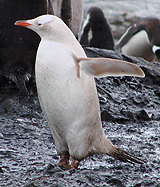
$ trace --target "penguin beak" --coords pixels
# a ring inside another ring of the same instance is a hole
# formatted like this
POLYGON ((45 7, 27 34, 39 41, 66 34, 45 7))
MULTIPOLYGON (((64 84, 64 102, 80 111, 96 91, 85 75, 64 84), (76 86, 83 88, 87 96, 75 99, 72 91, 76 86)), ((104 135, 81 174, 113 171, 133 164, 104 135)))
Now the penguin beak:
POLYGON ((27 27, 33 25, 25 21, 16 21, 14 24, 17 26, 27 27))

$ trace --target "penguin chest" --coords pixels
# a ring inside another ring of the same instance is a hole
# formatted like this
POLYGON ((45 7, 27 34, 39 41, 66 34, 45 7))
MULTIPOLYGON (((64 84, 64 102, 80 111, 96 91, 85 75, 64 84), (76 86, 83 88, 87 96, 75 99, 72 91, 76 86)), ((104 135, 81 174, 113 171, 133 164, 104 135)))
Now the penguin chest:
POLYGON ((53 44, 48 42, 47 46, 46 47, 45 43, 40 46, 37 54, 36 65, 36 80, 39 97, 42 104, 45 108, 50 105, 50 103, 59 107, 63 107, 67 101, 68 101, 72 94, 73 88, 76 89, 76 84, 78 84, 78 78, 76 74, 76 69, 72 56, 73 55, 62 46, 58 44, 54 45, 53 44))
POLYGON ((71 53, 66 50, 63 46, 56 45, 56 49, 53 45, 51 51, 50 47, 46 48, 41 46, 40 47, 37 54, 36 65, 36 79, 38 94, 41 106, 45 116, 51 128, 55 140, 57 136, 59 141, 66 139, 68 137, 71 139, 77 135, 85 126, 90 125, 89 119, 90 111, 91 106, 95 108, 95 114, 98 109, 98 101, 94 100, 96 96, 96 89, 94 83, 94 79, 85 74, 81 70, 80 74, 80 78, 77 77, 77 73, 75 64, 73 59, 71 53))
POLYGON ((141 31, 139 32, 131 37, 131 38, 127 43, 126 45, 122 47, 122 53, 132 56, 141 57, 149 61, 153 61, 155 58, 155 56, 153 52, 152 51, 152 47, 151 45, 147 34, 146 31, 141 31))

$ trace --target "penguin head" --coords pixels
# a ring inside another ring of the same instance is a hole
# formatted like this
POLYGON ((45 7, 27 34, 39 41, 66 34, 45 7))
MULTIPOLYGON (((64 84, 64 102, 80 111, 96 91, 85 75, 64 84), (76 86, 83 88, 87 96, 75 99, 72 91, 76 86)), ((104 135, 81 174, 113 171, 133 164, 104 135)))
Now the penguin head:
POLYGON ((99 25, 102 21, 102 23, 106 21, 103 11, 98 7, 91 7, 88 11, 88 15, 90 15, 90 22, 96 24, 98 23, 99 25))
POLYGON ((65 40, 65 38, 69 37, 71 33, 73 35, 71 31, 69 33, 68 30, 70 30, 67 26, 61 19, 56 16, 51 15, 47 14, 48 15, 43 15, 33 19, 27 20, 17 21, 16 20, 15 25, 25 27, 30 29, 37 33, 42 39, 47 40, 52 40, 56 41, 65 40), (58 32, 61 30, 63 30, 63 32, 58 32), (67 35, 66 33, 67 31, 67 35))

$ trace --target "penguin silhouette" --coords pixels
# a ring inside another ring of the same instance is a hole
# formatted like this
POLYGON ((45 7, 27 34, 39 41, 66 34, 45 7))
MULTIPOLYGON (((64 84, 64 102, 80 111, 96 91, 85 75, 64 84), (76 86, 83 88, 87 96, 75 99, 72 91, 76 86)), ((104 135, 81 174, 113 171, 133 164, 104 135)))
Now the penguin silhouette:
POLYGON ((80 38, 80 42, 82 45, 83 46, 93 47, 107 49, 114 50, 114 40, 111 29, 105 17, 103 12, 100 8, 96 7, 91 7, 88 11, 88 13, 86 19, 83 24, 80 38))

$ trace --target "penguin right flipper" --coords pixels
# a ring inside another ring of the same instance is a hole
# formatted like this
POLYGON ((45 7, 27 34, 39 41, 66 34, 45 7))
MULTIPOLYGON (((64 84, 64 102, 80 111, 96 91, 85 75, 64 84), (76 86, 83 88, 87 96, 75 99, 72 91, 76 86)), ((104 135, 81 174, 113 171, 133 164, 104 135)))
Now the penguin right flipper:
POLYGON ((127 29, 127 30, 122 36, 116 45, 115 48, 117 50, 123 47, 130 39, 134 34, 138 32, 138 29, 136 24, 135 24, 131 26, 127 29))
MULTIPOLYGON (((116 76, 131 76, 144 77, 145 75, 142 69, 136 65, 132 63, 120 60, 107 58, 80 58, 76 60, 79 64, 79 65, 86 74, 96 77, 116 76)), ((78 71, 77 74, 78 75, 79 75, 78 71)), ((77 70, 79 71, 78 67, 77 70)))

